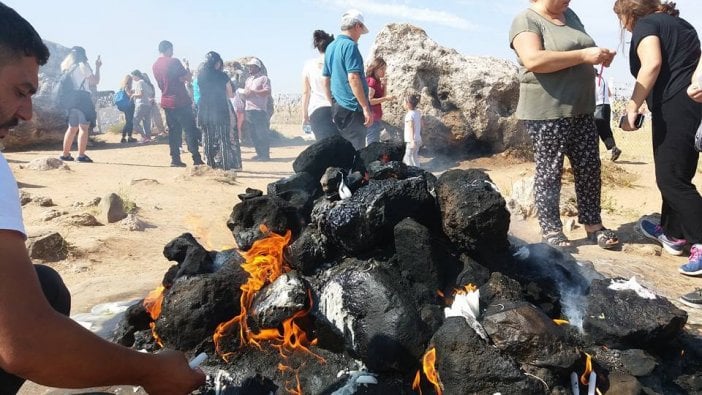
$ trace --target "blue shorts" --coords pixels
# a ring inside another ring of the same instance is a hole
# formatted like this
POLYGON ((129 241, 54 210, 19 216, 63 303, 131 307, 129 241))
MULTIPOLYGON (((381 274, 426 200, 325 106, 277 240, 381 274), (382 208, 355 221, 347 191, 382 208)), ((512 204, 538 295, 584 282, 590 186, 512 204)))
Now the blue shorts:
POLYGON ((68 125, 73 128, 82 125, 89 125, 90 123, 86 118, 83 112, 77 109, 71 109, 69 112, 68 121, 68 125))

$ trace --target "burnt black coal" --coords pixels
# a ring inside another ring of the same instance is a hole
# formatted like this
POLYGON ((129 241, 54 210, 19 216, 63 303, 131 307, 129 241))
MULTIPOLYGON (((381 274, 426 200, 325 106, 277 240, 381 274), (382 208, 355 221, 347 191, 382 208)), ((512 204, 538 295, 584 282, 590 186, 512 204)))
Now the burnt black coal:
MULTIPOLYGON (((199 393, 218 394, 278 394, 294 392, 298 382, 305 394, 415 394, 412 384, 426 352, 436 350, 435 365, 445 394, 569 394, 571 373, 584 371, 585 352, 593 356, 599 391, 610 393, 702 393, 702 341, 683 330, 688 315, 660 296, 648 297, 647 290, 633 283, 612 290, 612 282, 594 270, 593 266, 545 244, 511 245, 507 235, 510 217, 501 195, 485 172, 476 169, 447 171, 437 179, 432 173, 400 163, 405 147, 400 143, 376 143, 358 152, 342 137, 334 137, 312 144, 294 162, 295 175, 270 184, 266 192, 249 189, 234 208, 227 224, 241 251, 249 251, 255 241, 269 236, 266 229, 281 235, 290 230, 292 237, 284 252, 287 273, 264 283, 247 312, 247 326, 255 333, 288 325, 291 316, 310 339, 316 339, 307 351, 260 342, 260 346, 241 344, 236 328, 218 344, 229 359, 217 358, 212 337, 217 325, 241 314, 241 287, 250 278, 241 265, 243 258, 235 251, 207 251, 188 233, 167 244, 163 255, 176 263, 164 277, 163 309, 155 324, 155 331, 166 345, 194 355, 205 351, 212 357, 202 366, 211 379, 199 393), (450 318, 445 318, 445 307, 466 299, 454 293, 470 284, 479 288, 479 311, 449 308, 450 318), (557 326, 553 319, 567 319, 571 325, 557 326)), ((115 337, 122 344, 153 351, 158 349, 152 335, 149 316, 141 303, 130 308, 115 337)), ((419 385, 424 394, 435 393, 423 374, 419 385)))

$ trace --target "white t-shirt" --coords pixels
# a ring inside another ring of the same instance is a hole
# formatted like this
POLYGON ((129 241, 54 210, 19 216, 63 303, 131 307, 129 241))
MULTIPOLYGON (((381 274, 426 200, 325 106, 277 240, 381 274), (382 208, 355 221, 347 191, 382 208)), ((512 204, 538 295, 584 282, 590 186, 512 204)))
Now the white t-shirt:
POLYGON ((303 70, 303 77, 308 79, 310 86, 310 98, 308 108, 308 114, 310 115, 317 109, 323 107, 330 107, 331 103, 327 99, 323 83, 322 70, 324 63, 324 57, 320 55, 320 57, 308 60, 305 64, 303 70))
POLYGON ((74 89, 78 90, 82 90, 90 92, 90 84, 89 79, 93 74, 92 70, 88 64, 84 63, 79 63, 77 68, 76 66, 71 75, 72 80, 74 89))
POLYGON ((26 237, 26 232, 23 223, 22 213, 19 198, 19 192, 16 181, 4 156, 0 153, 0 229, 17 231, 21 233, 26 237))
POLYGON ((408 110, 405 116, 404 121, 404 141, 409 142, 414 141, 416 146, 420 146, 422 141, 421 134, 421 120, 422 116, 420 111, 415 109, 416 110, 408 110), (411 121, 413 121, 413 130, 410 126, 411 121))
POLYGON ((609 93, 608 85, 605 78, 600 78, 597 76, 595 76, 595 85, 596 105, 609 105, 610 103, 609 96, 608 91, 609 93))
POLYGON ((134 89, 134 93, 142 96, 135 98, 135 105, 138 106, 145 104, 150 104, 150 100, 155 95, 152 89, 143 79, 138 81, 134 81, 133 87, 134 89))

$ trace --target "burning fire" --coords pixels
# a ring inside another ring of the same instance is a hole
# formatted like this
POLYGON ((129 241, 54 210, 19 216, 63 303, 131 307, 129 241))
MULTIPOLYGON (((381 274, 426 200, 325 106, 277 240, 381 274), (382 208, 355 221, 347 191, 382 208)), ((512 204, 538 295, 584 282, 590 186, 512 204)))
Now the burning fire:
POLYGON ((271 283, 284 273, 292 269, 283 261, 283 249, 289 243, 292 233, 288 230, 284 236, 270 232, 266 227, 262 225, 261 232, 270 234, 266 238, 256 241, 248 252, 244 256, 246 263, 242 264, 242 268, 250 275, 248 281, 241 286, 242 294, 240 300, 240 314, 232 319, 218 326, 213 337, 217 353, 226 361, 233 353, 224 353, 221 348, 221 339, 226 336, 237 326, 241 346, 252 345, 261 348, 260 341, 269 341, 277 348, 284 358, 286 351, 300 350, 309 353, 323 363, 324 359, 310 351, 308 346, 316 344, 316 339, 310 341, 304 331, 294 320, 306 316, 312 308, 311 302, 309 308, 297 312, 283 322, 282 329, 276 328, 265 328, 255 333, 248 327, 247 314, 250 310, 255 295, 266 285, 271 283))
POLYGON ((149 293, 142 303, 144 307, 148 313, 152 320, 152 321, 149 325, 152 331, 152 335, 159 346, 163 348, 163 343, 161 339, 157 334, 155 321, 159 317, 161 312, 164 295, 165 287, 161 285, 149 293))
POLYGON ((282 372, 295 372, 296 388, 288 388, 286 383, 286 391, 291 395, 301 395, 303 394, 299 378, 298 370, 292 369, 291 367, 278 363, 278 370, 282 372))
MULTIPOLYGON (((436 349, 433 347, 424 354, 422 362, 422 368, 424 375, 433 386, 436 394, 441 395, 443 393, 441 381, 438 372, 435 367, 436 357, 436 349)), ((421 371, 418 370, 413 383, 412 388, 422 394, 421 385, 421 371)))
POLYGON ((568 320, 558 319, 553 319, 553 322, 557 325, 561 326, 564 325, 568 325, 569 323, 569 321, 568 320))
POLYGON ((581 376, 580 377, 580 381, 582 385, 588 385, 589 383, 589 376, 593 369, 592 368, 592 358, 589 354, 585 353, 586 358, 585 365, 585 369, 581 376))
POLYGON ((478 289, 474 284, 470 283, 459 289, 458 289, 453 293, 456 295, 465 295, 478 289))

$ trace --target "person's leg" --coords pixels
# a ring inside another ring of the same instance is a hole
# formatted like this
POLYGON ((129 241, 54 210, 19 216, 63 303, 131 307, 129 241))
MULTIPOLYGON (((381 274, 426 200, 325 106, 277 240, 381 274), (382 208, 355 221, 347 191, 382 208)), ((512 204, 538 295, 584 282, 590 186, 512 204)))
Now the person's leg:
POLYGON ((562 225, 559 206, 560 202, 561 180, 564 156, 563 148, 565 144, 563 130, 570 125, 566 120, 560 119, 559 120, 525 121, 525 126, 533 144, 535 163, 535 175, 534 179, 535 189, 535 205, 537 209, 538 218, 543 236, 557 234, 562 232, 562 225))
POLYGON ((364 124, 365 119, 362 112, 355 111, 357 112, 351 112, 349 116, 349 120, 344 128, 340 130, 340 134, 346 139, 351 142, 354 147, 354 149, 359 150, 366 146, 366 141, 367 129, 364 124))
POLYGON ((611 107, 608 105, 598 105, 600 111, 602 115, 602 118, 594 118, 595 124, 599 137, 605 145, 607 150, 611 150, 615 145, 613 134, 610 123, 611 115, 611 107))
POLYGON ((135 125, 142 125, 143 131, 142 136, 144 141, 148 141, 151 137, 151 106, 146 104, 142 104, 137 107, 135 111, 134 121, 135 125))
POLYGON ((85 152, 87 148, 88 139, 89 135, 89 128, 90 124, 87 123, 79 125, 78 142, 78 157, 86 157, 85 152))
POLYGON ((152 121, 153 125, 160 134, 164 134, 166 131, 164 125, 163 119, 161 114, 161 110, 158 104, 153 104, 151 113, 152 117, 152 121))
POLYGON ((200 165, 204 163, 199 152, 199 143, 201 139, 201 132, 197 127, 194 115, 191 107, 187 106, 176 109, 176 113, 180 123, 182 126, 185 133, 185 138, 188 149, 190 151, 194 165, 200 165))
POLYGON ((366 145, 370 145, 372 143, 380 141, 380 133, 382 128, 382 124, 379 120, 374 122, 367 128, 366 137, 366 145))
POLYGON ((333 122, 332 119, 332 112, 331 107, 320 107, 310 114, 310 125, 317 141, 329 137, 339 134, 339 130, 333 122))
POLYGON ((258 159, 265 160, 270 159, 269 146, 267 135, 268 131, 266 127, 267 122, 266 121, 267 115, 264 111, 254 110, 246 110, 246 116, 249 122, 251 137, 256 153, 258 159))
POLYGON ((75 137, 78 131, 78 126, 76 125, 75 127, 69 126, 66 131, 63 142, 63 148, 62 157, 69 157, 71 148, 75 139, 75 137))
POLYGON ((580 223, 585 225, 587 230, 588 225, 598 228, 601 224, 601 164, 599 156, 597 131, 590 115, 569 118, 569 127, 562 131, 566 136, 566 154, 570 161, 573 170, 578 210, 578 219, 580 223))
POLYGON ((699 158, 699 154, 694 148, 694 135, 699 125, 702 114, 702 106, 691 101, 683 90, 663 105, 660 113, 656 112, 653 117, 654 160, 656 177, 656 181, 664 202, 662 211, 661 222, 665 235, 685 239, 689 242, 695 244, 702 243, 702 197, 692 181, 696 173, 699 158))
MULTIPOLYGON (((59 313, 66 316, 70 315, 71 299, 70 294, 59 274, 53 269, 47 266, 41 265, 34 265, 42 290, 49 304, 59 313)), ((10 374, 0 369, 0 394, 12 394, 17 393, 23 384, 25 379, 10 374)))
POLYGON ((182 139, 182 127, 179 122, 174 109, 166 108, 168 109, 164 109, 166 117, 166 122, 168 126, 169 132, 168 136, 170 156, 171 156, 171 164, 181 164, 182 162, 180 158, 180 147, 182 139))

